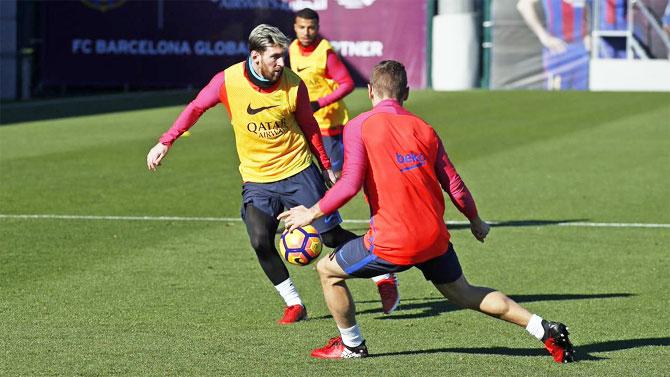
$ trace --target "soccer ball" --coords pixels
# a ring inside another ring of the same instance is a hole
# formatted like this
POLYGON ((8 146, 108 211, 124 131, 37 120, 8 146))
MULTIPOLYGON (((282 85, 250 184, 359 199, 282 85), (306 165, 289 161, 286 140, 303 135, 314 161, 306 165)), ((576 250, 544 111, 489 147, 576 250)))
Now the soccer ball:
POLYGON ((279 241, 279 251, 282 257, 289 263, 302 266, 310 264, 313 261, 320 255, 322 248, 322 241, 317 230, 312 225, 298 228, 289 233, 286 229, 282 234, 279 241))

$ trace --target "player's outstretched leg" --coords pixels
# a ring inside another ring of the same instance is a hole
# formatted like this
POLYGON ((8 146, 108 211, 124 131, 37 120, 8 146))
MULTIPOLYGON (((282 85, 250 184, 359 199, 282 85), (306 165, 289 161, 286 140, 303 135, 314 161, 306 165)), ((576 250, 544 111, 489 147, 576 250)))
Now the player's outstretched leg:
POLYGON ((307 312, 283 262, 276 249, 274 241, 275 233, 279 223, 272 217, 250 204, 246 204, 244 211, 243 218, 247 228, 251 244, 256 253, 259 262, 268 279, 270 280, 286 303, 286 307, 282 316, 278 321, 279 324, 292 324, 307 319, 307 312))
MULTIPOLYGON (((398 279, 396 274, 391 273, 373 277, 372 279, 376 284, 382 304, 382 309, 385 314, 390 314, 398 307, 400 300, 400 296, 398 288, 398 279)), ((328 247, 333 248, 337 248, 358 237, 355 233, 338 226, 330 230, 321 234, 324 244, 328 247)))
POLYGON ((567 327, 561 323, 547 321, 536 315, 532 314, 513 300, 501 292, 488 288, 471 286, 462 274, 457 280, 451 283, 435 284, 438 289, 446 298, 460 306, 479 311, 483 313, 521 326, 543 343, 555 361, 559 363, 575 362, 575 351, 568 337, 569 333, 567 327))

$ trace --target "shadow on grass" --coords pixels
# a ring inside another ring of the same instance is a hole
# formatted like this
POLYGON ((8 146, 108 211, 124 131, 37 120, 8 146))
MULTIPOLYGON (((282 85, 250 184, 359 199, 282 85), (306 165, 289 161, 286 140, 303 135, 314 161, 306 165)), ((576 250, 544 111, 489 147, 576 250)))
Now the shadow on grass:
POLYGON ((196 92, 185 90, 171 90, 167 91, 154 91, 98 95, 52 99, 38 100, 25 102, 1 103, 0 125, 9 125, 15 123, 63 118, 117 112, 181 105, 185 106, 195 96, 196 92))
MULTIPOLYGON (((435 349, 403 351, 375 354, 370 355, 370 357, 378 357, 421 354, 450 353, 458 353, 482 355, 521 356, 536 356, 549 357, 547 351, 541 348, 518 348, 496 347, 454 347, 452 348, 439 348, 435 349)), ((653 338, 631 339, 608 341, 583 345, 575 345, 577 360, 588 360, 595 361, 609 359, 604 357, 593 356, 591 353, 610 352, 649 346, 670 346, 670 338, 666 337, 660 338, 653 338)))
MULTIPOLYGON (((460 307, 450 303, 445 298, 433 298, 431 301, 427 301, 403 304, 403 299, 394 315, 390 316, 384 316, 383 319, 407 319, 429 317, 439 315, 442 313, 460 310, 465 310, 460 307), (398 312, 405 310, 422 310, 422 312, 416 313, 406 313, 398 312)), ((509 297, 518 303, 550 301, 563 301, 572 300, 595 299, 617 298, 630 297, 635 295, 628 293, 605 293, 601 294, 545 294, 523 295, 510 295, 509 297)), ((366 313, 382 313, 381 308, 360 312, 360 314, 366 313)), ((368 301, 372 303, 377 301, 368 301)))
MULTIPOLYGON (((559 224, 566 224, 570 223, 583 222, 588 220, 586 219, 570 219, 566 220, 519 220, 499 221, 491 223, 491 227, 499 228, 510 227, 527 227, 550 226, 555 226, 559 224)), ((465 223, 461 224, 448 224, 448 229, 469 229, 470 225, 465 223)))
MULTIPOLYGON (((427 298, 401 299, 401 303, 393 314, 389 316, 378 317, 379 319, 386 320, 413 319, 437 316, 443 313, 456 311, 465 309, 450 303, 445 298, 427 297, 427 298), (420 309, 420 312, 410 313, 402 313, 405 311, 416 311, 420 309)), ((523 295, 509 295, 513 300, 519 303, 545 301, 559 301, 574 300, 593 299, 622 298, 634 296, 634 294, 626 293, 603 293, 599 294, 545 294, 523 295)), ((377 308, 357 311, 357 315, 368 314, 382 314, 381 306, 377 308)), ((368 300, 364 301, 356 301, 356 304, 376 304, 380 302, 376 300, 368 300)), ((329 315, 318 317, 312 317, 312 319, 319 319, 332 318, 329 315)))

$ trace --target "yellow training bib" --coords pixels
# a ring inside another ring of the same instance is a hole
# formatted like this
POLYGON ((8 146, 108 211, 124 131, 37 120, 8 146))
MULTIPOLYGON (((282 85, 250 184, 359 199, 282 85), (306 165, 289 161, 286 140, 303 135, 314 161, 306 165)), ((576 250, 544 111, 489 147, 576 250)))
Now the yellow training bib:
MULTIPOLYGON (((291 64, 291 68, 305 83, 309 92, 310 101, 314 101, 333 92, 339 85, 337 82, 326 77, 326 68, 328 51, 333 51, 332 47, 326 39, 322 39, 314 51, 309 56, 303 56, 300 51, 299 42, 294 39, 289 48, 289 52, 291 64)), ((330 130, 336 130, 343 125, 349 120, 347 107, 342 100, 340 100, 322 108, 315 112, 314 115, 322 131, 322 134, 328 134, 330 130)))
POLYGON ((258 92, 244 75, 246 61, 234 65, 225 70, 225 89, 230 111, 231 123, 233 127, 240 164, 239 168, 243 181, 261 183, 274 182, 294 175, 311 165, 312 156, 305 137, 295 119, 296 101, 300 78, 288 69, 284 69, 276 88, 272 93, 258 92))

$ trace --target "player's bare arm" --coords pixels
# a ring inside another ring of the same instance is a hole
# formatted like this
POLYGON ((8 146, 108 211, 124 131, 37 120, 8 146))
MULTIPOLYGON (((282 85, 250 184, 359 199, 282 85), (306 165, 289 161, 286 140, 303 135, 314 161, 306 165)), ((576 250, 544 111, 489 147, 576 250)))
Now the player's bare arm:
POLYGON ((517 4, 517 9, 530 29, 538 38, 544 47, 550 50, 553 54, 566 52, 566 43, 562 40, 552 35, 545 29, 536 12, 534 7, 537 0, 519 0, 517 4))

